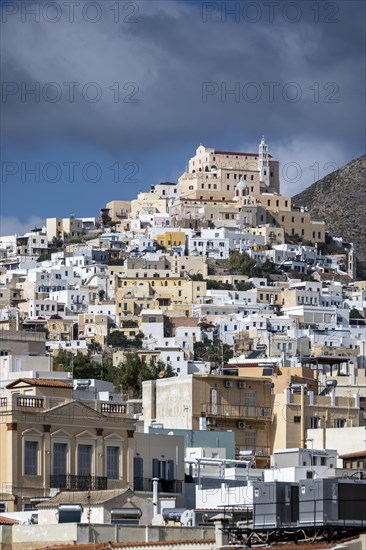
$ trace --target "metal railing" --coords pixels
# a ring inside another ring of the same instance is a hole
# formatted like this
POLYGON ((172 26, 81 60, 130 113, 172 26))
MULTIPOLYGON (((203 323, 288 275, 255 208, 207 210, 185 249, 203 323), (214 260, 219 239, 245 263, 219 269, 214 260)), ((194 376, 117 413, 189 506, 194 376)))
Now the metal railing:
MULTIPOLYGON (((158 493, 182 493, 182 481, 178 480, 166 480, 160 479, 158 483, 158 493)), ((152 492, 153 488, 153 482, 151 478, 146 478, 134 477, 134 490, 137 491, 152 492)))
POLYGON ((202 410, 207 416, 226 417, 230 417, 239 418, 244 420, 247 418, 270 419, 272 415, 272 408, 270 407, 251 406, 226 404, 217 405, 215 404, 205 404, 202 406, 202 410))
POLYGON ((57 488, 70 491, 77 490, 92 490, 107 490, 107 477, 96 476, 88 475, 74 475, 69 474, 65 475, 50 475, 50 488, 57 488))
POLYGON ((271 453, 270 451, 270 447, 253 445, 255 446, 246 445, 245 446, 241 446, 237 447, 237 458, 244 458, 240 455, 240 451, 244 451, 249 453, 250 450, 252 452, 252 456, 260 458, 261 457, 269 457, 271 453))

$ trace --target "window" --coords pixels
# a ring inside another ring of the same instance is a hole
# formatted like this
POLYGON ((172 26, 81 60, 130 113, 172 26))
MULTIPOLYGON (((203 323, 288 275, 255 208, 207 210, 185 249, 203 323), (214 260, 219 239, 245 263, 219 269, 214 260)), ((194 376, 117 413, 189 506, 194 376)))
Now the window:
POLYGON ((335 427, 338 428, 344 428, 346 425, 346 420, 341 418, 337 418, 339 419, 335 419, 335 427))
POLYGON ((256 431, 254 430, 247 430, 244 435, 244 443, 246 447, 248 447, 255 448, 256 444, 256 431))
POLYGON ((53 448, 53 475, 66 475, 67 449, 67 443, 54 443, 53 448))
POLYGON ((299 424, 301 421, 301 417, 299 416, 294 416, 294 423, 295 423, 299 424))
POLYGON ((312 429, 316 429, 320 427, 320 418, 316 416, 312 417, 311 416, 310 423, 310 428, 312 429))
POLYGON ((106 474, 108 479, 119 479, 119 447, 107 446, 107 459, 106 474))
POLYGON ((245 406, 255 406, 256 404, 256 392, 252 391, 249 391, 245 393, 244 398, 244 402, 245 406))
POLYGON ((38 459, 39 443, 36 441, 25 441, 24 452, 24 475, 38 475, 38 459))
POLYGON ((87 445, 80 444, 78 447, 78 475, 91 475, 92 465, 92 445, 87 445))

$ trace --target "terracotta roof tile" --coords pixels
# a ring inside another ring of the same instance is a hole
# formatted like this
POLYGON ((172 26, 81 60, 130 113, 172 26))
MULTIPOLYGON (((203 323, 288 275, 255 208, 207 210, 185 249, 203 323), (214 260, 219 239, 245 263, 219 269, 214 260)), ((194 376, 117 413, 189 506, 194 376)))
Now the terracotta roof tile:
POLYGON ((343 458, 359 458, 366 457, 366 450, 361 451, 340 455, 339 458, 345 459, 343 458))
POLYGON ((19 524, 19 521, 13 518, 3 517, 5 516, 0 516, 0 525, 12 525, 19 524))
POLYGON ((8 388, 12 388, 21 382, 32 386, 45 387, 52 387, 65 388, 72 389, 73 385, 60 381, 61 380, 43 379, 20 378, 5 386, 8 388))

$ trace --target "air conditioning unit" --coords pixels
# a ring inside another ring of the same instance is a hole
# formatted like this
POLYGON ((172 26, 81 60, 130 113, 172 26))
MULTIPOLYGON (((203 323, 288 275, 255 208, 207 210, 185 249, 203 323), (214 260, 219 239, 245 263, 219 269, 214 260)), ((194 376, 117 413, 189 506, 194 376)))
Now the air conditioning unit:
POLYGON ((206 425, 209 426, 216 426, 217 424, 216 419, 210 418, 209 417, 206 421, 206 425))
POLYGON ((246 382, 242 381, 238 382, 238 386, 241 390, 242 389, 246 388, 246 382))
POLYGON ((224 384, 225 387, 228 388, 232 388, 233 386, 233 382, 228 380, 226 380, 224 384))
POLYGON ((237 427, 240 429, 245 429, 246 427, 246 423, 242 421, 238 421, 237 423, 237 427))

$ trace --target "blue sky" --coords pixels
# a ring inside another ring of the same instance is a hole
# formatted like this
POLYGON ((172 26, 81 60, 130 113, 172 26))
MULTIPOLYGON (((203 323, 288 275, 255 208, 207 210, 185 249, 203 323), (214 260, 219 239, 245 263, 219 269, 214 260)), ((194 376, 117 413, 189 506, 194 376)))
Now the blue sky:
POLYGON ((104 204, 113 199, 129 199, 159 181, 175 181, 200 143, 219 149, 253 151, 264 133, 274 156, 282 162, 281 187, 283 192, 292 195, 339 166, 362 154, 365 149, 365 84, 364 31, 365 3, 356 1, 322 2, 244 2, 122 1, 76 2, 71 12, 71 2, 26 2, 28 11, 24 11, 24 2, 4 1, 0 2, 2 13, 2 130, 1 134, 2 170, 0 201, 0 234, 22 232, 52 216, 96 216, 104 204))

